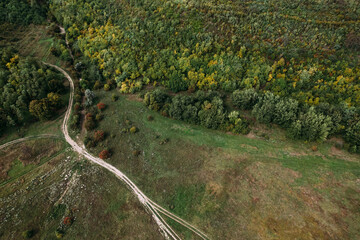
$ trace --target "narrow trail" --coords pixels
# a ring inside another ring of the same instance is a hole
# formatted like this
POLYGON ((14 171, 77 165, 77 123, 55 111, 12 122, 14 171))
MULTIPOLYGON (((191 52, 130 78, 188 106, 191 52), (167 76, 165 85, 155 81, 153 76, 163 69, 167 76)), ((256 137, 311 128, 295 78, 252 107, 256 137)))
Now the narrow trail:
POLYGON ((13 140, 13 141, 8 142, 2 145, 0 145, 0 150, 14 144, 29 140, 35 139, 46 138, 58 138, 61 136, 50 134, 41 134, 43 135, 38 135, 30 136, 13 140))
POLYGON ((43 63, 47 65, 55 68, 63 74, 68 80, 70 84, 70 95, 68 108, 65 115, 61 128, 64 135, 66 141, 71 145, 74 150, 84 157, 92 162, 97 164, 105 168, 109 171, 115 174, 117 178, 124 182, 126 185, 134 194, 139 200, 149 214, 151 214, 153 218, 157 224, 161 232, 166 239, 172 239, 176 240, 181 239, 171 227, 167 223, 163 218, 160 213, 161 213, 168 217, 177 222, 197 235, 202 239, 208 240, 210 238, 204 234, 204 233, 194 226, 172 213, 168 211, 152 201, 124 174, 119 170, 110 164, 101 159, 97 157, 92 156, 85 148, 78 145, 69 135, 67 127, 71 112, 73 102, 74 90, 74 85, 73 81, 67 72, 58 66, 47 63, 43 63))

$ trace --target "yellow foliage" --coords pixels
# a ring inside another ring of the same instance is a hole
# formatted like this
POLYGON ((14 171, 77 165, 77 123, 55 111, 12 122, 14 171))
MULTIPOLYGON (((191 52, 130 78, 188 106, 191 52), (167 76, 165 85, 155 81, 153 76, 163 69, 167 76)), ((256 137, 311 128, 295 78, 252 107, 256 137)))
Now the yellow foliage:
POLYGON ((281 74, 279 72, 276 76, 277 79, 284 78, 285 78, 285 74, 281 74))

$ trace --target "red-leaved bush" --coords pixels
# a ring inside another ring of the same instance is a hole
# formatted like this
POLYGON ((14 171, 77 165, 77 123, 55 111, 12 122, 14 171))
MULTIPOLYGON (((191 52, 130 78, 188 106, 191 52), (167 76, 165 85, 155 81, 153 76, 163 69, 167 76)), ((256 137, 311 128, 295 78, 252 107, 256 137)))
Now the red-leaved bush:
POLYGON ((103 103, 101 102, 97 104, 97 108, 100 110, 102 110, 107 106, 103 103))
POLYGON ((104 131, 100 130, 96 131, 95 131, 94 135, 94 139, 96 142, 100 142, 100 141, 104 140, 104 131))
POLYGON ((108 150, 104 150, 100 152, 99 157, 99 158, 104 159, 105 159, 109 158, 110 154, 108 150))
POLYGON ((70 217, 65 217, 63 221, 64 224, 67 225, 71 225, 72 223, 72 218, 70 217))

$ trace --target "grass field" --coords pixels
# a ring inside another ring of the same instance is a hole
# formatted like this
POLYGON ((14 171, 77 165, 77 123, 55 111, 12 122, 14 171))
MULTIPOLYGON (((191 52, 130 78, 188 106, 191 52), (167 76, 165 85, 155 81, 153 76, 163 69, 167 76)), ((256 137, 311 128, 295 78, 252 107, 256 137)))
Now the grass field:
MULTIPOLYGON (((274 126, 254 126, 255 131, 246 136, 233 135, 207 129, 166 118, 145 108, 135 95, 121 96, 117 102, 111 102, 111 93, 97 91, 98 100, 105 103, 107 107, 104 111, 104 118, 99 124, 98 129, 104 130, 107 136, 97 147, 91 150, 97 155, 103 148, 109 148, 112 154, 108 161, 127 174, 151 198, 168 209, 201 228, 213 239, 359 239, 360 203, 360 163, 359 156, 336 149, 331 141, 320 144, 291 141, 285 137, 283 132, 274 126), (132 134, 127 130, 134 126, 138 128, 138 132, 132 134), (147 119, 150 114, 155 118, 152 122, 147 119), (317 152, 311 149, 316 144, 317 152)), ((175 224, 175 228, 182 233, 185 239, 196 238, 175 224)))
POLYGON ((63 141, 57 141, 45 150, 39 151, 44 144, 44 140, 37 140, 23 143, 37 148, 38 154, 31 159, 37 159, 38 155, 46 155, 46 158, 40 158, 38 162, 31 163, 24 165, 17 160, 20 156, 12 151, 20 146, 4 149, 5 156, 12 161, 11 169, 7 172, 11 181, 1 180, 0 190, 0 239, 23 239, 22 232, 32 230, 35 234, 32 239, 56 239, 55 230, 60 228, 65 232, 63 239, 160 239, 161 235, 157 230, 156 225, 138 202, 119 180, 109 173, 80 159, 70 149, 64 148, 63 141), (73 222, 71 226, 63 224, 64 217, 72 217, 73 222))
POLYGON ((22 56, 31 56, 43 61, 59 65, 64 65, 64 63, 50 53, 50 48, 54 46, 56 39, 47 33, 48 26, 44 25, 31 25, 24 27, 17 26, 4 24, 0 26, 1 29, 0 34, 0 47, 6 47, 11 46, 18 50, 22 56))

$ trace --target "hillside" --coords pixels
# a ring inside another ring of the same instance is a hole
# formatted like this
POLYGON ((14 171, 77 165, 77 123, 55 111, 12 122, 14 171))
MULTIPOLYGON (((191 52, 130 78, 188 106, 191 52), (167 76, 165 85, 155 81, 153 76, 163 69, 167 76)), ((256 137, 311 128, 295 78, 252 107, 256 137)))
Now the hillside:
POLYGON ((351 0, 236 0, 232 1, 216 0, 5 0, 0 3, 0 219, 0 239, 262 239, 360 239, 360 199, 360 2, 351 0))

